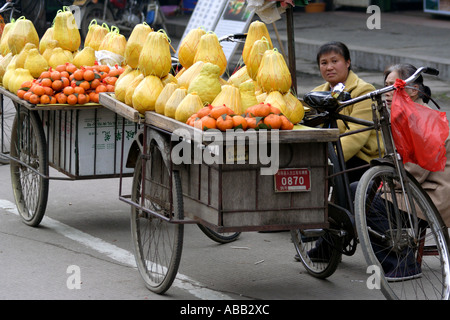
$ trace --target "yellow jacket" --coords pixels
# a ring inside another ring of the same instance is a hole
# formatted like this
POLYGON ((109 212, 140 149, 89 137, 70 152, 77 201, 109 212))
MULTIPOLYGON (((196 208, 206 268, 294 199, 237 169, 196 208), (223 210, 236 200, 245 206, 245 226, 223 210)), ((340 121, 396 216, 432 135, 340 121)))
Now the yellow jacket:
MULTIPOLYGON (((356 134, 349 135, 341 138, 341 142, 343 147, 345 161, 347 161, 356 155, 359 158, 367 162, 375 158, 379 158, 378 144, 375 130, 366 131, 356 134)), ((362 80, 352 71, 350 71, 345 84, 345 91, 349 92, 352 98, 354 98, 375 90, 374 86, 362 80)), ((371 105, 372 101, 368 99, 353 105, 351 105, 341 110, 340 113, 348 116, 371 121, 373 120, 371 105)), ((347 129, 343 121, 339 120, 338 123, 340 133, 357 130, 365 127, 365 126, 353 123, 347 123, 350 129, 347 129)), ((316 87, 313 91, 329 91, 331 88, 328 82, 320 86, 316 87)), ((380 135, 380 144, 381 150, 384 150, 380 135)))

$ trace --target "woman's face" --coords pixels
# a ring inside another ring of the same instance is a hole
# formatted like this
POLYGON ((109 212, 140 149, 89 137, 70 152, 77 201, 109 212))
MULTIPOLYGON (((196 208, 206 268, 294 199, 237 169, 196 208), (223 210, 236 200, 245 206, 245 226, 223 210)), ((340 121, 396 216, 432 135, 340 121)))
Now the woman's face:
MULTIPOLYGON (((397 71, 394 70, 387 76, 385 82, 385 86, 389 86, 395 84, 396 79, 399 79, 400 77, 397 71)), ((410 96, 413 101, 415 101, 418 97, 418 91, 414 89, 409 88, 405 88, 406 93, 410 96)), ((385 100, 388 107, 392 106, 391 105, 394 91, 391 91, 385 94, 385 100)), ((417 85, 413 85, 413 86, 418 87, 417 85)))
POLYGON ((345 83, 349 72, 348 68, 350 67, 350 60, 346 61, 344 57, 340 54, 333 52, 328 52, 330 53, 325 53, 320 56, 319 63, 320 71, 322 76, 325 81, 329 82, 332 87, 341 82, 345 83))
MULTIPOLYGON (((385 86, 389 86, 394 84, 397 78, 399 78, 398 72, 397 71, 393 71, 386 77, 385 82, 385 86)), ((391 105, 394 91, 391 91, 385 94, 385 100, 388 107, 392 106, 391 105)))

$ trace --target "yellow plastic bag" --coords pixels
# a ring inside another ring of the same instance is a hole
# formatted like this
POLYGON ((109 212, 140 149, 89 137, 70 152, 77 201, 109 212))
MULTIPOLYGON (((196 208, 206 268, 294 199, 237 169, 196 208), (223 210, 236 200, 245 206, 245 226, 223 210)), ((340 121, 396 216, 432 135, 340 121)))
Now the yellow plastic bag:
POLYGON ((153 31, 151 27, 145 22, 135 26, 129 38, 128 39, 125 51, 124 57, 125 63, 133 68, 137 68, 139 63, 139 58, 142 51, 143 46, 149 34, 149 33, 153 31))
POLYGON ((281 93, 285 93, 289 91, 292 84, 292 80, 290 72, 281 53, 280 54, 276 48, 271 50, 266 50, 261 61, 257 76, 257 82, 263 91, 267 92, 276 91, 280 91, 281 93))
POLYGON ((227 60, 225 54, 216 34, 213 32, 209 32, 202 36, 201 36, 200 40, 194 59, 194 63, 199 62, 197 61, 210 62, 220 67, 220 76, 225 72, 227 64, 227 60))
POLYGON ((49 27, 51 28, 48 28, 42 37, 39 44, 39 50, 40 54, 43 54, 45 51, 47 47, 49 42, 54 40, 53 37, 54 28, 53 27, 49 27))
POLYGON ((110 32, 105 36, 98 49, 98 51, 100 51, 104 50, 109 51, 122 57, 124 57, 127 43, 126 37, 121 34, 120 35, 120 31, 116 26, 112 26, 110 32))
POLYGON ((58 11, 54 20, 54 25, 53 38, 58 41, 59 46, 63 49, 74 52, 80 48, 81 42, 81 36, 73 14, 70 8, 65 6, 63 9, 58 11))
POLYGON ((178 84, 171 82, 172 83, 167 83, 164 87, 155 103, 155 112, 159 113, 164 115, 165 106, 167 102, 173 93, 178 87, 178 84))
POLYGON ((85 41, 85 46, 88 46, 92 48, 97 51, 98 51, 101 44, 103 40, 110 31, 108 26, 105 22, 101 26, 96 23, 98 22, 94 19, 90 24, 88 34, 85 41))
POLYGON ((155 107, 156 101, 160 94, 163 89, 161 79, 155 76, 151 75, 145 77, 139 84, 134 91, 132 98, 132 104, 134 109, 138 110, 141 114, 145 114, 146 111, 154 111, 155 107))
POLYGON ((183 38, 180 44, 178 51, 178 58, 180 63, 183 67, 188 68, 193 65, 196 52, 201 38, 207 32, 201 28, 196 28, 190 30, 187 35, 183 38))
POLYGON ((249 76, 250 77, 254 80, 256 80, 258 71, 264 54, 266 50, 271 50, 270 44, 267 39, 264 37, 262 39, 258 40, 255 41, 253 45, 249 55, 247 59, 247 72, 249 76))
POLYGON ((255 42, 256 41, 261 39, 264 37, 269 43, 270 49, 273 49, 273 45, 266 25, 260 21, 253 21, 250 25, 248 31, 246 39, 244 46, 242 55, 244 63, 247 65, 251 50, 255 42))
POLYGON ((12 28, 8 33, 8 45, 11 52, 15 55, 21 52, 27 43, 31 43, 38 47, 39 45, 39 37, 33 23, 29 20, 22 16, 15 22, 12 28))
POLYGON ((169 39, 166 33, 162 30, 157 30, 159 31, 149 33, 149 34, 143 47, 141 53, 139 60, 139 68, 146 76, 153 75, 162 78, 166 76, 170 71, 172 66, 172 61, 171 59, 169 39))
POLYGON ((9 33, 13 27, 14 21, 13 22, 7 23, 4 27, 1 38, 0 43, 0 53, 2 56, 6 56, 7 54, 11 52, 8 43, 8 39, 9 33))
POLYGON ((203 104, 201 98, 194 92, 190 93, 188 93, 178 106, 175 112, 175 119, 184 123, 187 121, 190 116, 191 116, 203 107, 203 104))

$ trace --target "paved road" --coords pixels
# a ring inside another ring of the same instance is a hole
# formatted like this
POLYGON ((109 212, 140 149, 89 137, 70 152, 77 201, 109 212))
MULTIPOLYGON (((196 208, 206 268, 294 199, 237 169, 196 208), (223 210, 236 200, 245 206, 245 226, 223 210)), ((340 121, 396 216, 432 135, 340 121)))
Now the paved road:
POLYGON ((326 299, 361 300, 385 299, 379 291, 367 289, 366 282, 368 275, 360 250, 353 257, 345 257, 337 272, 327 280, 318 280, 308 275, 300 264, 293 259, 294 249, 287 232, 275 233, 261 233, 251 232, 243 233, 238 241, 230 244, 218 245, 205 236, 195 225, 186 225, 183 255, 177 280, 166 295, 156 295, 146 289, 135 266, 133 252, 130 241, 129 206, 118 200, 118 179, 79 181, 50 181, 49 202, 44 220, 39 228, 32 228, 25 225, 16 214, 9 177, 9 165, 1 165, 0 173, 0 299, 99 299, 198 300, 283 300, 326 299), (74 284, 78 269, 82 287, 78 290, 74 284))

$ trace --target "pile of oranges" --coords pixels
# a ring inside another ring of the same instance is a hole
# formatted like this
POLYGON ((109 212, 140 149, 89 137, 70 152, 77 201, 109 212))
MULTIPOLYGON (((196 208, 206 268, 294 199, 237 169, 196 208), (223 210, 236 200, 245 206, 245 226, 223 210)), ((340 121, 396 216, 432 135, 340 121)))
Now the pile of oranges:
POLYGON ((267 103, 261 103, 248 108, 247 108, 243 115, 236 115, 232 109, 224 105, 222 106, 205 106, 189 118, 186 123, 197 128, 200 128, 205 131, 211 129, 218 129, 221 131, 225 131, 231 129, 235 130, 240 129, 244 130, 251 129, 269 129, 292 130, 294 126, 287 117, 284 116, 279 109, 267 103))
POLYGON ((90 102, 95 103, 99 103, 99 93, 104 92, 114 92, 115 88, 115 83, 124 70, 124 68, 117 66, 111 68, 106 65, 101 65, 89 66, 78 68, 70 62, 44 72, 38 78, 33 81, 27 81, 23 83, 17 93, 18 97, 27 101, 33 104, 57 104, 82 105, 90 102))

